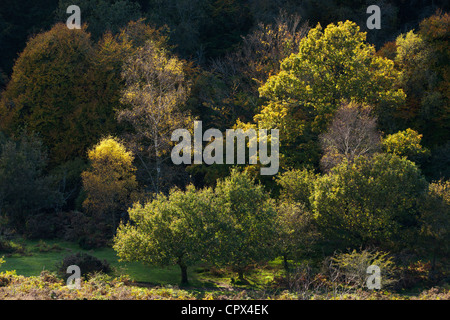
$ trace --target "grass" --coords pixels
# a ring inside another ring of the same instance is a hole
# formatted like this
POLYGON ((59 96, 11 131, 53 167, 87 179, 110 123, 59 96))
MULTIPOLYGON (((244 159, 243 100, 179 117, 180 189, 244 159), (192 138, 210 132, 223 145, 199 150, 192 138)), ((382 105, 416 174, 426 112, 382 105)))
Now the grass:
MULTIPOLYGON (((284 290, 276 290, 278 281, 273 279, 283 274, 281 259, 276 259, 264 265, 253 268, 245 273, 246 283, 238 283, 237 274, 227 269, 218 269, 201 264, 188 269, 190 285, 179 289, 180 277, 180 271, 178 267, 162 268, 151 267, 139 262, 120 262, 113 248, 101 248, 93 250, 84 250, 75 243, 53 240, 46 241, 16 240, 11 245, 20 253, 9 254, 5 252, 0 252, 0 258, 4 256, 4 263, 0 263, 0 297, 23 299, 36 297, 46 299, 54 296, 59 299, 108 299, 113 297, 122 298, 143 299, 147 298, 158 299, 188 299, 192 298, 201 299, 261 299, 265 298, 288 299, 304 298, 295 293, 284 290), (103 280, 97 279, 95 283, 86 282, 82 290, 76 294, 65 287, 64 281, 60 280, 59 284, 45 280, 45 274, 40 274, 44 270, 52 272, 56 271, 56 266, 66 255, 83 252, 94 256, 109 263, 113 270, 110 276, 117 279, 120 275, 126 275, 126 278, 135 281, 134 285, 123 287, 115 280, 106 285, 103 280), (13 276, 9 273, 2 272, 15 270, 17 276, 13 276), (12 281, 8 278, 17 279, 12 281)), ((342 296, 330 297, 328 293, 318 293, 317 299, 351 299, 355 298, 360 299, 450 299, 449 285, 443 287, 430 289, 422 288, 416 292, 377 292, 365 291, 342 296)))
POLYGON ((21 243, 25 248, 26 254, 12 254, 10 255, 0 254, 4 256, 5 263, 0 266, 0 271, 15 270, 18 275, 31 276, 38 276, 43 270, 56 271, 56 266, 65 256, 79 252, 87 253, 96 257, 109 263, 116 273, 127 274, 135 281, 163 284, 175 282, 178 276, 178 271, 176 268, 160 269, 150 267, 138 262, 119 262, 115 251, 111 248, 100 248, 93 250, 85 250, 81 248, 75 243, 51 240, 46 241, 22 240, 21 243))
MULTIPOLYGON (((56 271, 56 266, 65 256, 79 252, 87 253, 96 257, 109 263, 113 270, 113 276, 118 276, 124 274, 136 282, 146 285, 178 285, 180 282, 180 269, 176 266, 164 268, 151 267, 139 262, 127 262, 119 261, 115 251, 111 248, 100 248, 93 250, 85 250, 80 248, 78 244, 74 243, 56 240, 19 240, 14 242, 21 244, 25 249, 25 254, 6 254, 0 253, 0 257, 4 256, 5 263, 0 266, 0 272, 9 270, 15 270, 17 275, 30 276, 38 276, 44 270, 52 272, 56 271)), ((281 267, 281 263, 276 261, 269 264, 265 267, 249 271, 246 277, 248 284, 239 284, 234 281, 236 274, 226 270, 222 270, 210 269, 203 265, 194 266, 188 269, 188 274, 190 287, 202 288, 228 288, 232 286, 236 288, 250 288, 254 289, 263 288, 265 284, 271 281, 281 267)))

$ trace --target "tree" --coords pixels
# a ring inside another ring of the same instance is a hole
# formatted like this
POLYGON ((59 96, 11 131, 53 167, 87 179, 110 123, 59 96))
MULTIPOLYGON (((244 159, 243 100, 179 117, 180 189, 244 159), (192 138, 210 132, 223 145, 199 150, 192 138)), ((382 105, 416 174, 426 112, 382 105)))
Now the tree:
POLYGON ((0 55, 2 58, 0 61, 0 69, 3 69, 6 74, 10 76, 13 65, 18 53, 23 50, 29 37, 41 31, 50 29, 54 22, 52 18, 52 13, 57 3, 57 0, 45 0, 38 2, 31 0, 16 1, 10 0, 5 0, 0 3, 0 55))
POLYGON ((404 128, 410 128, 424 134, 424 144, 429 147, 439 145, 444 141, 448 141, 450 137, 448 134, 449 130, 449 89, 448 85, 450 78, 448 45, 450 15, 446 13, 437 13, 421 22, 418 32, 411 31, 405 34, 398 36, 395 42, 396 48, 394 60, 397 68, 400 72, 397 85, 404 90, 407 96, 406 103, 398 111, 395 116, 398 123, 404 128))
POLYGON ((161 167, 164 161, 169 158, 170 148, 173 144, 171 140, 171 134, 175 129, 186 128, 192 125, 192 121, 189 112, 183 110, 182 106, 186 101, 189 91, 189 85, 185 78, 183 70, 183 63, 174 56, 170 56, 165 49, 157 47, 155 43, 149 41, 132 56, 124 65, 123 74, 125 81, 125 87, 121 102, 128 106, 118 112, 118 120, 130 123, 134 130, 131 137, 135 146, 136 154, 147 169, 153 191, 157 193, 160 191, 161 179, 161 167), (147 167, 144 157, 151 160, 154 165, 154 171, 147 167))
POLYGON ((283 137, 284 153, 289 155, 292 163, 305 160, 305 150, 312 155, 315 151, 311 141, 317 140, 317 135, 323 132, 343 100, 371 105, 381 127, 390 128, 392 113, 405 99, 404 92, 393 88, 397 75, 393 61, 375 55, 375 48, 365 41, 366 36, 354 22, 346 21, 328 25, 324 31, 320 25, 309 31, 308 36, 301 40, 298 54, 294 54, 284 60, 281 65, 281 70, 278 74, 271 76, 259 90, 261 96, 268 100, 255 119, 261 128, 280 128, 280 137, 283 137))
POLYGON ((317 179, 315 187, 312 206, 316 221, 324 236, 342 248, 373 245, 389 249, 397 249, 406 245, 413 245, 419 229, 419 208, 424 198, 428 185, 415 164, 409 160, 390 154, 378 154, 370 158, 360 157, 351 163, 345 160, 339 165, 333 168, 329 173, 317 179))
POLYGON ((214 195, 211 189, 196 190, 191 184, 184 192, 173 188, 167 197, 161 193, 153 200, 144 205, 136 204, 129 211, 130 223, 121 224, 114 239, 114 248, 121 260, 132 261, 142 261, 149 264, 164 267, 177 264, 180 268, 182 284, 188 284, 188 267, 206 258, 207 253, 210 248, 209 244, 214 235, 208 228, 210 224, 212 205, 214 195))
POLYGON ((344 158, 350 162, 360 156, 368 156, 380 150, 381 137, 376 127, 376 118, 371 115, 371 107, 359 105, 351 102, 342 105, 337 111, 327 131, 319 137, 324 154, 321 160, 321 166, 326 172, 341 162, 344 158))
POLYGON ((134 174, 135 168, 133 164, 134 157, 131 152, 127 151, 123 145, 117 138, 109 137, 103 139, 88 152, 88 156, 90 161, 90 168, 82 173, 83 187, 86 194, 86 198, 83 203, 83 207, 90 215, 94 217, 93 221, 99 224, 109 226, 112 235, 114 235, 120 219, 121 213, 125 212, 131 203, 130 197, 133 191, 136 191, 138 185, 134 174))
MULTIPOLYGON (((215 77, 215 81, 208 84, 214 86, 214 93, 218 91, 220 100, 215 102, 214 108, 219 108, 218 117, 224 122, 223 116, 226 115, 232 126, 238 118, 242 121, 251 121, 258 109, 260 102, 258 89, 267 79, 271 75, 279 72, 281 61, 293 54, 298 52, 298 47, 301 40, 306 34, 308 30, 306 23, 301 23, 300 16, 281 11, 273 24, 259 23, 253 31, 247 35, 242 37, 242 42, 238 48, 222 57, 212 60, 211 71, 215 77)), ((207 95, 211 99, 215 96, 207 95)))
POLYGON ((429 165, 424 168, 424 171, 431 180, 441 180, 439 179, 450 180, 450 140, 444 144, 432 150, 432 156, 431 154, 429 165))
POLYGON ((86 121, 85 112, 88 102, 86 94, 87 83, 84 75, 89 69, 89 56, 92 51, 92 44, 88 34, 84 28, 77 30, 69 30, 64 24, 57 24, 49 31, 37 35, 29 40, 25 49, 16 60, 13 73, 0 102, 0 128, 9 133, 17 133, 23 125, 27 124, 29 130, 39 133, 45 146, 49 148, 50 164, 60 163, 83 153, 86 141, 78 138, 80 134, 80 126, 89 129, 89 133, 83 130, 82 134, 96 135, 99 128, 81 125, 86 121))
POLYGON ((26 133, 24 130, 20 136, 12 138, 2 138, 0 135, 0 216, 6 219, 9 225, 20 232, 26 232, 26 222, 32 217, 39 213, 55 211, 63 204, 63 196, 58 190, 55 178, 45 174, 47 162, 47 155, 41 140, 34 135, 26 133))
POLYGON ((441 181, 430 183, 427 197, 422 210, 421 221, 421 237, 423 241, 423 249, 428 252, 430 249, 433 255, 432 266, 434 270, 436 263, 436 258, 439 256, 448 256, 450 249, 450 181, 439 180, 441 181))
POLYGON ((276 223, 277 231, 277 247, 283 258, 284 270, 289 273, 289 259, 298 259, 303 255, 311 251, 311 247, 319 236, 317 231, 314 225, 314 221, 312 213, 306 210, 304 205, 300 203, 282 201, 277 206, 277 219, 276 223))
POLYGON ((315 181, 318 177, 313 170, 307 169, 292 169, 294 170, 289 170, 277 176, 276 179, 277 184, 281 187, 280 192, 280 199, 285 202, 293 203, 294 202, 302 204, 305 208, 309 209, 311 208, 310 199, 314 192, 314 187, 315 181))
POLYGON ((388 135, 383 139, 382 143, 384 151, 390 153, 394 154, 401 157, 406 157, 410 160, 418 163, 422 161, 425 157, 429 156, 429 150, 421 145, 422 135, 416 131, 409 128, 404 131, 400 131, 394 134, 388 135))
POLYGON ((116 37, 107 32, 97 43, 93 43, 84 25, 80 30, 69 30, 65 24, 56 24, 51 30, 38 34, 29 40, 25 49, 16 61, 11 79, 0 101, 0 128, 9 133, 16 133, 26 124, 29 130, 33 130, 41 135, 44 143, 49 150, 49 160, 52 168, 76 157, 85 158, 86 150, 106 134, 118 135, 124 129, 119 126, 115 117, 115 109, 120 109, 120 100, 125 81, 120 77, 124 61, 146 40, 150 39, 162 44, 165 38, 156 30, 146 25, 142 21, 130 22, 116 37))
POLYGON ((222 55, 229 50, 241 40, 240 36, 247 33, 251 25, 251 18, 248 11, 248 5, 245 1, 237 0, 168 0, 164 1, 160 0, 153 0, 146 3, 147 20, 159 26, 167 25, 171 31, 171 44, 176 45, 176 50, 182 57, 186 58, 190 57, 196 60, 197 63, 202 64, 206 62, 209 58, 213 58, 222 55))
POLYGON ((233 169, 229 177, 218 181, 214 192, 216 199, 215 205, 218 209, 216 237, 218 243, 211 255, 210 261, 220 265, 231 266, 234 271, 238 273, 239 281, 244 281, 244 271, 250 264, 269 260, 274 255, 275 241, 275 227, 276 211, 274 202, 264 190, 263 186, 255 183, 247 173, 233 169))

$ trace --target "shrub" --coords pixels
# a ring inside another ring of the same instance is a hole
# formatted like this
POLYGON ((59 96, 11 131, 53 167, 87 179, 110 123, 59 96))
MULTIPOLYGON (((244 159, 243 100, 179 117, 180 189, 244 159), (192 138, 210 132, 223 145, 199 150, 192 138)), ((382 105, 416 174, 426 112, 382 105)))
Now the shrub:
POLYGON ((81 212, 77 211, 71 211, 73 212, 64 213, 63 216, 67 222, 63 229, 65 233, 60 236, 65 239, 64 240, 78 243, 81 248, 87 250, 106 246, 108 242, 102 230, 107 229, 104 223, 97 221, 81 212))
POLYGON ((5 287, 9 285, 12 281, 15 275, 15 271, 7 271, 5 272, 1 272, 0 275, 0 287, 5 287))
POLYGON ((66 273, 67 269, 70 265, 76 265, 80 268, 81 274, 84 277, 89 278, 92 274, 100 272, 107 273, 111 271, 109 263, 105 260, 101 261, 101 260, 91 255, 84 253, 77 253, 65 257, 59 265, 57 265, 57 269, 60 276, 61 276, 65 279, 71 275, 66 273))
POLYGON ((427 261, 428 262, 420 261, 412 262, 408 265, 404 267, 399 268, 400 279, 396 287, 398 289, 410 289, 414 287, 422 284, 422 285, 426 283, 431 269, 431 263, 427 261))
POLYGON ((52 239, 56 237, 57 227, 57 217, 55 214, 47 213, 40 213, 30 217, 26 222, 26 229, 25 233, 27 238, 32 239, 52 239))
POLYGON ((55 251, 57 252, 62 250, 62 248, 60 245, 56 244, 50 245, 45 242, 42 240, 40 240, 38 244, 35 245, 39 252, 50 252, 55 251))
POLYGON ((11 254, 15 253, 24 255, 27 254, 26 248, 21 244, 13 242, 14 241, 4 239, 0 237, 0 252, 4 253, 11 254))
POLYGON ((426 199, 422 210, 421 219, 421 234, 423 241, 424 249, 429 253, 433 253, 433 266, 438 256, 448 256, 450 252, 450 181, 439 180, 430 184, 426 199))
POLYGON ((330 258, 329 270, 332 280, 353 288, 364 288, 366 285, 366 281, 369 275, 367 273, 367 268, 371 265, 375 265, 379 267, 381 272, 381 286, 384 290, 385 287, 393 285, 395 281, 393 276, 395 265, 391 256, 386 252, 365 249, 358 252, 356 250, 346 253, 337 253, 330 258))

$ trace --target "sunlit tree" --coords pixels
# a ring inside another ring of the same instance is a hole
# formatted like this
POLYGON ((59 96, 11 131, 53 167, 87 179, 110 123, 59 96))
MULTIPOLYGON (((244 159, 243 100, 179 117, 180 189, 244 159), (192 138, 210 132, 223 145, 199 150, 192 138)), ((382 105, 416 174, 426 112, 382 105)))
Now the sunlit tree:
POLYGON ((397 75, 393 61, 375 55, 375 47, 366 42, 366 36, 355 23, 348 21, 329 25, 324 29, 319 25, 309 31, 308 36, 301 40, 298 53, 286 58, 281 65, 281 70, 278 74, 271 76, 259 90, 261 95, 266 98, 267 102, 255 119, 260 127, 280 129, 281 142, 284 147, 283 153, 288 154, 291 160, 304 161, 307 153, 314 153, 314 146, 311 141, 317 138, 317 134, 323 132, 343 100, 365 103, 372 106, 380 125, 389 128, 392 114, 405 98, 403 91, 393 88, 397 75))
POLYGON ((209 231, 210 220, 213 215, 211 211, 213 207, 211 203, 214 198, 212 189, 196 190, 191 184, 185 192, 173 188, 167 196, 160 194, 152 201, 144 205, 136 204, 129 211, 130 223, 120 225, 114 240, 114 248, 121 259, 127 261, 141 261, 150 265, 165 267, 176 265, 181 269, 181 284, 188 284, 188 268, 201 261, 205 261, 214 234, 209 231))
POLYGON ((88 152, 90 163, 90 168, 82 173, 83 188, 86 194, 86 198, 83 203, 83 207, 90 216, 94 217, 93 221, 101 221, 103 225, 108 226, 112 234, 114 234, 121 218, 131 203, 131 195, 138 187, 135 175, 135 168, 133 164, 134 156, 130 151, 127 151, 123 144, 117 139, 112 137, 108 137, 103 139, 88 152))
POLYGON ((149 41, 132 56, 128 60, 124 65, 123 74, 125 85, 121 102, 127 106, 118 112, 118 119, 131 124, 134 130, 131 138, 136 146, 136 152, 142 161, 147 170, 153 192, 159 192, 161 183, 161 168, 164 161, 170 158, 171 143, 171 134, 175 129, 186 128, 192 125, 192 119, 188 111, 183 110, 183 105, 186 101, 189 91, 189 84, 184 74, 182 61, 171 55, 164 49, 149 41), (153 164, 153 168, 146 167, 148 161, 153 164))

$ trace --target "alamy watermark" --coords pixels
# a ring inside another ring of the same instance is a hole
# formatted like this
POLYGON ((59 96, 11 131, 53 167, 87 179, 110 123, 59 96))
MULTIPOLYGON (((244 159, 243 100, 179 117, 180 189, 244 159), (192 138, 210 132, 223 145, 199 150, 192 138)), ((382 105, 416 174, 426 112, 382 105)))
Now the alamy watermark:
POLYGON ((375 5, 371 5, 367 8, 366 13, 372 15, 367 19, 366 24, 366 25, 369 30, 376 29, 381 29, 381 10, 379 6, 375 5))
POLYGON ((67 18, 66 25, 69 29, 80 29, 81 27, 81 11, 79 6, 75 5, 71 5, 67 8, 66 13, 72 15, 67 18))
POLYGON ((371 265, 367 268, 366 273, 371 275, 367 278, 366 284, 367 288, 371 290, 376 289, 381 289, 381 272, 380 268, 376 265, 371 265))
POLYGON ((191 133, 186 129, 178 129, 173 132, 171 137, 171 141, 179 141, 172 150, 171 154, 171 158, 174 164, 200 164, 204 163, 209 165, 216 164, 246 164, 246 151, 248 148, 248 164, 257 164, 259 162, 262 166, 260 170, 261 175, 274 175, 278 172, 279 166, 279 129, 270 129, 270 143, 267 129, 249 129, 245 130, 239 129, 227 129, 225 135, 225 150, 224 147, 224 137, 221 131, 217 129, 209 129, 202 133, 202 121, 194 121, 194 140, 192 146, 192 140, 191 133), (203 142, 210 142, 203 148, 203 142), (270 156, 268 152, 270 144, 270 156))
POLYGON ((66 273, 73 274, 67 278, 66 284, 69 289, 80 289, 81 287, 81 271, 79 266, 75 265, 71 265, 67 267, 66 273))
MULTIPOLYGON (((366 25, 369 30, 377 29, 381 29, 381 8, 377 5, 370 5, 366 10, 366 14, 371 14, 367 20, 366 25)), ((72 15, 67 19, 66 24, 69 29, 81 29, 81 11, 79 6, 75 5, 70 5, 65 12, 72 15)))

